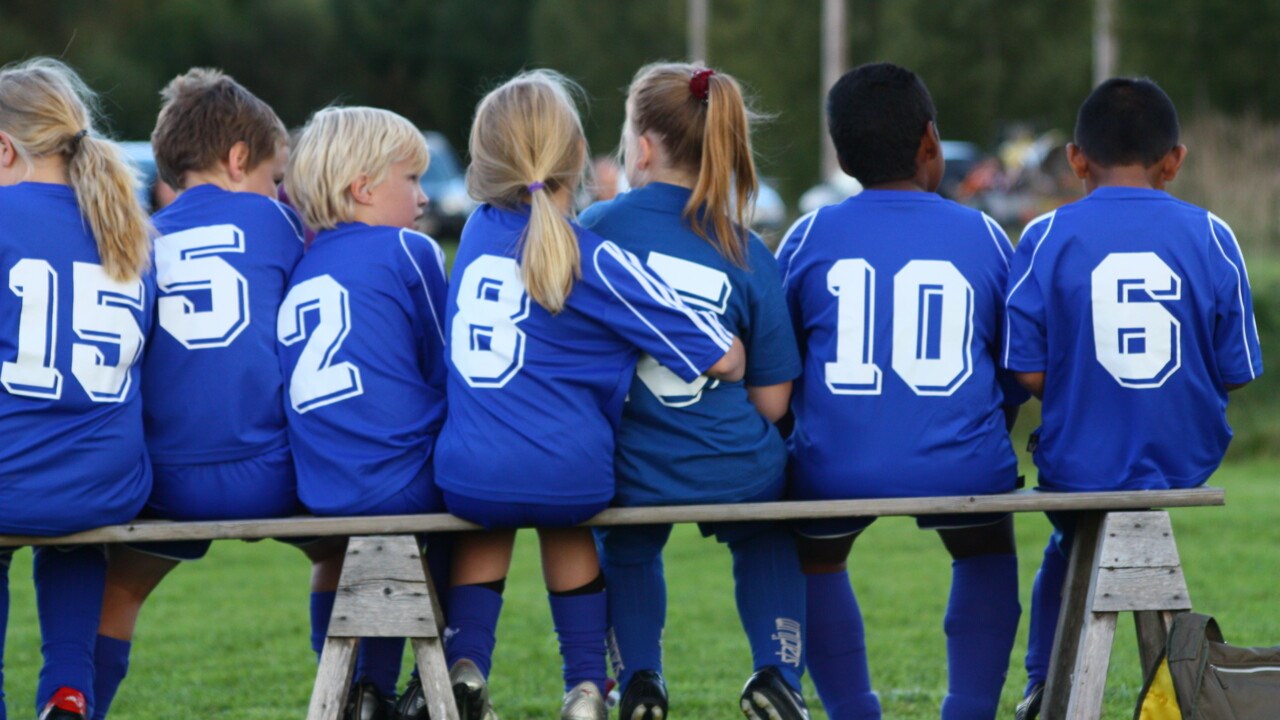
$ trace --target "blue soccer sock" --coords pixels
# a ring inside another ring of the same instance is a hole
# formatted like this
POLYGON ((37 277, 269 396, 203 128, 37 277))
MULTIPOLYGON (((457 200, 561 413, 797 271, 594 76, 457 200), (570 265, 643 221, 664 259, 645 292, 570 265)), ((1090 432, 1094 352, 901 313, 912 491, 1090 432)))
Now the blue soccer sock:
POLYGON ((662 671, 661 639, 666 617, 667 599, 661 548, 649 561, 635 564, 615 562, 607 550, 601 556, 601 564, 609 590, 608 617, 613 642, 615 671, 620 688, 625 689, 634 673, 640 670, 662 671))
POLYGON ((102 546, 90 545, 63 549, 42 546, 34 551, 34 576, 44 661, 39 678, 36 697, 37 714, 60 687, 69 687, 84 694, 91 716, 94 708, 94 651, 103 600, 107 562, 102 546))
POLYGON ((803 625, 805 617, 805 577, 801 571, 794 540, 790 533, 780 528, 772 527, 765 531, 728 544, 733 556, 736 601, 742 624, 752 650, 754 671, 774 665, 793 689, 800 691, 803 668, 803 625))
POLYGON ((7 716, 5 702, 3 665, 9 606, 8 572, 13 550, 0 550, 0 720, 6 720, 7 716))
POLYGON ((990 554, 957 559, 952 564, 952 586, 944 623, 947 640, 948 672, 948 693, 942 705, 942 720, 985 720, 996 716, 1000 696, 1007 673, 1021 610, 1018 599, 1017 560, 1014 554, 990 554))
POLYGON ((98 634, 96 641, 94 659, 95 672, 94 683, 95 708, 92 716, 93 720, 103 720, 107 717, 110 707, 119 688, 127 674, 131 646, 131 642, 98 634))
POLYGON ((496 629, 503 602, 502 595, 492 589, 478 585, 453 586, 448 593, 450 611, 444 637, 444 647, 447 663, 451 668, 458 660, 468 659, 474 662, 485 678, 489 676, 494 648, 496 644, 496 629))
POLYGON ((1024 695, 1037 685, 1046 683, 1051 654, 1062 604, 1062 595, 1067 569, 1069 545, 1066 541, 1061 541, 1055 536, 1047 543, 1041 567, 1037 574, 1033 585, 1027 655, 1025 665, 1028 675, 1028 683, 1024 695))
POLYGON ((311 631, 310 638, 311 646, 316 656, 318 662, 321 658, 322 652, 327 637, 329 624, 336 598, 336 591, 325 591, 323 592, 311 592, 310 597, 310 617, 311 631))
POLYGON ((806 575, 807 598, 806 617, 807 667, 830 720, 878 720, 881 716, 879 699, 871 689, 862 617, 846 571, 806 575))
POLYGON ((605 642, 608 624, 607 593, 602 590, 585 594, 564 594, 550 593, 549 598, 554 626, 558 637, 563 661, 563 674, 566 691, 585 681, 593 681, 603 695, 607 679, 605 652, 605 642))
POLYGON ((355 675, 356 679, 370 682, 387 698, 395 697, 404 652, 405 638, 377 638, 360 638, 355 675))

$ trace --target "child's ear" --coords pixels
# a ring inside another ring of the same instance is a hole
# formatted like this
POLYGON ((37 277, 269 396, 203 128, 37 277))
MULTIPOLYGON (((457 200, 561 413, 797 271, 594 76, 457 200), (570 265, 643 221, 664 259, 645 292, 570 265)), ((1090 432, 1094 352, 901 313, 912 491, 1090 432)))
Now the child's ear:
POLYGON ((0 168, 8 168, 13 166, 20 158, 12 139, 6 133, 0 132, 0 168))
POLYGON ((655 148, 655 144, 649 133, 645 133, 638 136, 636 145, 637 153, 634 167, 638 170, 645 171, 649 169, 654 162, 655 148))
POLYGON ((243 141, 237 141, 230 149, 226 159, 228 176, 234 182, 239 182, 243 181, 248 171, 249 154, 249 149, 247 143, 243 141))
POLYGON ((1171 182, 1177 175, 1187 155, 1187 146, 1180 144, 1170 150, 1160 162, 1160 177, 1163 182, 1171 182))
POLYGON ((370 205, 373 203, 372 188, 368 175, 362 173, 349 185, 348 191, 355 202, 360 205, 370 205))
POLYGON ((922 136, 918 151, 918 163, 922 165, 926 164, 941 154, 941 149, 940 140, 936 126, 933 121, 929 121, 922 136))
POLYGON ((1089 174, 1089 161, 1082 150, 1075 144, 1069 142, 1066 147, 1067 158, 1072 170, 1076 177, 1083 180, 1088 178, 1089 174))

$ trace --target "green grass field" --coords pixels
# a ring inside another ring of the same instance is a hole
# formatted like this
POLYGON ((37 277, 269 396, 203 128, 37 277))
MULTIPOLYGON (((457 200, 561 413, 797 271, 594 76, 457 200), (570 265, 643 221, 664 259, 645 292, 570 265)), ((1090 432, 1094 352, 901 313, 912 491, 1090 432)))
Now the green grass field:
MULTIPOLYGON (((131 671, 111 716, 120 720, 148 720, 172 717, 174 707, 191 717, 277 720, 304 716, 315 666, 307 641, 307 565, 299 552, 278 543, 220 542, 206 560, 179 569, 155 594, 141 621, 131 671)), ((858 543, 851 561, 853 582, 866 617, 874 682, 889 718, 935 718, 945 690, 944 642, 941 626, 949 579, 949 560, 934 534, 918 531, 910 519, 881 519, 858 543)), ((1280 463, 1268 461, 1229 464, 1212 481, 1228 489, 1228 507, 1174 510, 1174 523, 1195 607, 1218 616, 1229 641, 1247 646, 1280 643, 1280 615, 1274 608, 1280 589, 1280 515, 1274 499, 1280 463)), ((736 718, 736 694, 752 668, 734 610, 728 552, 687 526, 678 528, 667 551, 670 614, 665 643, 673 712, 676 718, 736 718)), ((504 720, 553 717, 559 705, 559 660, 540 577, 533 534, 522 532, 500 628, 491 686, 497 708, 504 720)), ((20 551, 10 574, 13 594, 6 663, 10 717, 29 717, 39 659, 37 627, 29 578, 30 552, 20 551)), ((1041 515, 1017 517, 1024 613, 1002 705, 1002 717, 1010 717, 1023 682, 1021 656, 1025 643, 1030 584, 1049 528, 1041 515)), ((1121 619, 1104 718, 1130 717, 1139 683, 1131 619, 1121 619)), ((825 718, 811 689, 807 688, 815 718, 825 718)))

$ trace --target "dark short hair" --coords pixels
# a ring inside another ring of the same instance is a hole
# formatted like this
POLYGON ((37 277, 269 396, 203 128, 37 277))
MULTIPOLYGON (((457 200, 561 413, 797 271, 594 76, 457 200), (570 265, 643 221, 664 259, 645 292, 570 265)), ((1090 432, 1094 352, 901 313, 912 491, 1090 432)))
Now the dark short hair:
POLYGON ((230 77, 215 69, 194 68, 170 82, 162 92, 163 105, 151 138, 159 177, 175 189, 183 190, 183 174, 188 171, 205 171, 217 166, 237 142, 245 142, 248 148, 248 170, 273 157, 288 140, 286 129, 271 107, 230 77))
POLYGON ((911 70, 889 63, 874 63, 860 66, 844 74, 830 90, 827 97, 828 128, 842 166, 865 186, 906 179, 914 176, 917 170, 915 160, 921 137, 928 123, 936 120, 935 106, 923 81, 911 70))
POLYGON ((1146 78, 1114 78, 1101 83, 1085 100, 1078 112, 1074 136, 1074 142, 1090 160, 1104 167, 1139 164, 1149 168, 1159 161, 1179 143, 1179 122, 1177 112, 1170 98, 1156 83, 1146 78))

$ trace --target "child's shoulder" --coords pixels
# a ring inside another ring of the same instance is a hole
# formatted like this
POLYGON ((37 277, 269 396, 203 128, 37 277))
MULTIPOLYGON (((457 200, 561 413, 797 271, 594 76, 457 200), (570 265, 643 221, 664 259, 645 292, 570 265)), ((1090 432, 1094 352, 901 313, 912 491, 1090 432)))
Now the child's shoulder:
POLYGON ((275 199, 251 192, 231 192, 209 186, 198 186, 184 192, 171 204, 154 214, 153 223, 162 233, 198 223, 203 224, 229 223, 259 232, 270 232, 290 236, 300 242, 305 242, 305 227, 296 211, 275 199))

